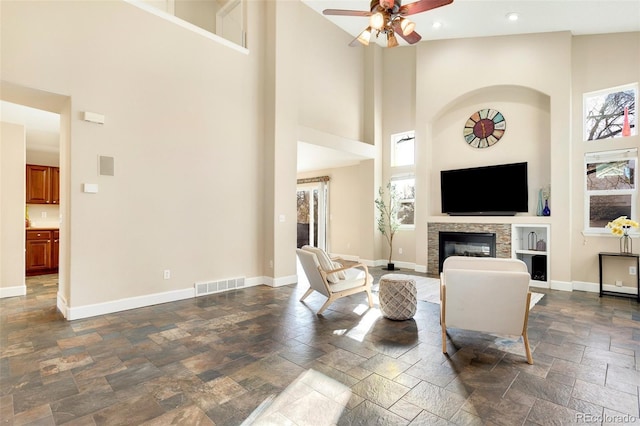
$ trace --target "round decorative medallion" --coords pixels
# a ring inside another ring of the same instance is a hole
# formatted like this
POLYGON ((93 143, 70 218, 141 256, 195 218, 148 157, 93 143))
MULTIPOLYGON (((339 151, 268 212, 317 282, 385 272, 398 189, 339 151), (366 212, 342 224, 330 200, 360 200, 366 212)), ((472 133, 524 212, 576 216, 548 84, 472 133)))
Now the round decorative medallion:
POLYGON ((463 133, 465 140, 469 145, 475 148, 486 148, 495 144, 503 136, 506 129, 506 121, 502 113, 492 109, 483 109, 474 113, 466 122, 463 133))

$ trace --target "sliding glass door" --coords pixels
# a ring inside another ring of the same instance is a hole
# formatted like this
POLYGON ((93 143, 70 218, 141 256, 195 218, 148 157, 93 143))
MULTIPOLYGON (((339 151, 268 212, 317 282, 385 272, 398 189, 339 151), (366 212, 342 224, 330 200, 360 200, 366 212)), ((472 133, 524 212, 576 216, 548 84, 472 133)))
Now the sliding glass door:
POLYGON ((299 248, 305 245, 310 245, 327 250, 327 223, 326 219, 327 203, 327 187, 326 182, 311 182, 297 185, 297 247, 299 248))

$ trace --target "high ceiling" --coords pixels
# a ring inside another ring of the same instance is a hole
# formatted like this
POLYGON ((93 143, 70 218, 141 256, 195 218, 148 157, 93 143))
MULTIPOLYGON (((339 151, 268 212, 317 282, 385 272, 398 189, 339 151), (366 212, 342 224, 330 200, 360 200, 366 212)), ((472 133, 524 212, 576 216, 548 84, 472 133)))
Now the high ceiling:
MULTIPOLYGON (((564 31, 568 31, 575 35, 582 35, 640 31, 640 0, 454 0, 452 4, 408 17, 416 23, 416 30, 422 37, 422 41, 538 33, 564 31), (514 12, 518 14, 518 21, 507 20, 507 15, 514 12), (433 28, 436 22, 440 24, 440 28, 433 28)), ((325 9, 370 10, 370 0, 300 0, 319 14, 325 9)), ((316 147, 312 152, 307 144, 298 144, 298 151, 299 164, 305 163, 305 169, 314 167, 304 159, 323 158, 322 168, 329 168, 333 158, 338 168, 343 160, 341 152, 327 150, 321 158, 318 154, 316 147)), ((355 38, 369 25, 367 17, 347 16, 329 16, 321 15, 355 38)), ((386 39, 382 34, 377 41, 379 45, 386 46, 386 39)), ((398 37, 400 46, 407 45, 405 41, 398 37)), ((411 3, 415 0, 403 0, 402 5, 411 3)), ((353 49, 362 49, 368 47, 358 46, 353 49)))
MULTIPOLYGON (((640 31, 640 0, 454 0, 453 4, 411 16, 423 41, 460 38, 562 31, 568 31, 577 35, 640 31), (512 12, 519 13, 518 21, 510 21, 505 17, 512 12), (440 22, 441 28, 434 28, 434 22, 440 22)), ((2 120, 26 125, 28 144, 37 149, 57 150, 59 115, 2 102, 0 109, 2 120)), ((321 168, 337 167, 357 162, 359 157, 326 148, 299 143, 299 161, 300 171, 321 168), (308 161, 315 158, 320 162, 315 165, 308 161)), ((369 10, 370 0, 301 0, 319 14, 326 8, 360 10, 369 10)), ((367 17, 326 16, 326 18, 355 38, 368 24, 367 17)), ((381 36, 377 42, 384 47, 387 41, 381 36)), ((403 39, 398 38, 400 45, 406 45, 403 39)), ((408 4, 413 1, 405 0, 403 4, 408 4)))
MULTIPOLYGON (((416 31, 422 36, 422 40, 435 40, 562 31, 569 31, 575 35, 595 34, 640 31, 640 0, 454 0, 452 4, 408 17, 416 23, 416 31), (507 15, 514 12, 518 14, 518 21, 507 20, 507 15), (440 28, 433 28, 436 22, 440 24, 440 28)), ((309 7, 321 14, 323 9, 342 9, 370 11, 370 0, 301 0, 309 7)), ((368 26, 368 17, 338 16, 326 16, 327 19, 351 35, 355 37, 368 26)), ((377 39, 380 45, 386 45, 386 40, 382 35, 377 39)), ((403 6, 415 0, 403 0, 403 6)), ((405 41, 398 38, 401 46, 406 45, 405 41)))

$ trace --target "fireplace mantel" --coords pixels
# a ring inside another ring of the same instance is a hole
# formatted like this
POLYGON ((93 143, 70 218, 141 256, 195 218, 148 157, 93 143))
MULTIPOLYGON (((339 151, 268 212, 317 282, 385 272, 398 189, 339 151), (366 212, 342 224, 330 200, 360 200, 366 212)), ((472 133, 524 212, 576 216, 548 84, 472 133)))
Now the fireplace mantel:
POLYGON ((427 220, 427 224, 436 223, 453 223, 476 224, 509 224, 549 224, 549 217, 542 216, 520 215, 518 214, 514 216, 451 216, 447 215, 433 216, 429 216, 427 220))

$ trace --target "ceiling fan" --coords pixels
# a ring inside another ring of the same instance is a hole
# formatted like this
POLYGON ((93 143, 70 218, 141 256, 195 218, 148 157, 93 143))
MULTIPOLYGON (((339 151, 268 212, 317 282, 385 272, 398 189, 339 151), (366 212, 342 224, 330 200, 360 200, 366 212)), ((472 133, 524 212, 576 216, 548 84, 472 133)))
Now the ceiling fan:
POLYGON ((421 40, 421 36, 414 31, 415 27, 415 23, 406 18, 406 16, 423 12, 453 3, 453 0, 421 0, 402 6, 400 0, 371 0, 370 7, 370 11, 365 11, 334 9, 324 9, 323 15, 356 16, 370 17, 369 26, 356 37, 348 46, 357 46, 359 42, 365 46, 369 44, 372 34, 376 32, 376 38, 382 33, 386 35, 387 39, 387 47, 394 47, 399 44, 395 36, 397 34, 410 44, 414 44, 421 40))

